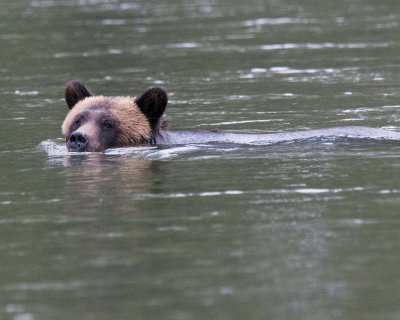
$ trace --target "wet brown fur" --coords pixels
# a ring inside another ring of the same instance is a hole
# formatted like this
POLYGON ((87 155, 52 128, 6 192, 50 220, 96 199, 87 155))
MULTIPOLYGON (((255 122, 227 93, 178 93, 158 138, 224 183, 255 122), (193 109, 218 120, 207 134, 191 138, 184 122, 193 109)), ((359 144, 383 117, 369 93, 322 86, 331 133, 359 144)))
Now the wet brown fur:
POLYGON ((100 129, 96 121, 89 121, 96 117, 96 112, 106 113, 109 118, 115 122, 117 130, 116 134, 116 138, 112 146, 117 147, 130 146, 138 144, 147 143, 152 139, 153 133, 148 120, 135 103, 135 98, 127 97, 113 97, 95 96, 93 97, 88 97, 78 103, 71 109, 62 125, 62 132, 67 140, 72 132, 72 127, 77 118, 82 114, 88 111, 91 119, 87 119, 87 122, 79 128, 79 131, 87 134, 92 144, 90 147, 91 151, 96 151, 104 149, 96 138, 100 129))
POLYGON ((84 151, 102 151, 111 147, 125 147, 140 144, 148 144, 153 142, 158 132, 168 128, 168 123, 164 114, 164 111, 168 101, 167 95, 163 89, 159 88, 151 88, 139 97, 117 97, 95 96, 82 84, 77 81, 72 81, 67 84, 65 95, 66 102, 70 110, 65 119, 62 125, 62 132, 66 139, 67 146, 69 150, 69 140, 72 133, 77 132, 85 134, 88 138, 88 144, 84 151), (112 124, 111 129, 105 129, 108 124, 112 124), (76 122, 80 119, 80 123, 76 122))

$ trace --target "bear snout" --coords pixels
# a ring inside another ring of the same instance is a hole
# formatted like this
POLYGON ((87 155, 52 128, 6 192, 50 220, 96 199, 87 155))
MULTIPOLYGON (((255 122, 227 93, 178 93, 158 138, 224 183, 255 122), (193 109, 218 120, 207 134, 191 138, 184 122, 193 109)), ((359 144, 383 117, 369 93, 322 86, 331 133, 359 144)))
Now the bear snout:
POLYGON ((75 131, 70 136, 67 143, 69 151, 74 152, 81 152, 85 151, 87 146, 89 142, 89 138, 86 134, 81 132, 75 131))

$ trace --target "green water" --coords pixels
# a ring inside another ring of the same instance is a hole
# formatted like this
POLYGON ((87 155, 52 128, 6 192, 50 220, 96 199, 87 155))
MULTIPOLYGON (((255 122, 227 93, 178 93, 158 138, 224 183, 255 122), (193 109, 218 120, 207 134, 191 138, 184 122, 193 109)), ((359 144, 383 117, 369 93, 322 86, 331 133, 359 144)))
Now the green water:
POLYGON ((60 127, 67 111, 63 96, 66 81, 79 78, 95 93, 110 95, 138 95, 151 86, 163 86, 169 94, 168 114, 174 130, 219 130, 241 133, 273 133, 347 125, 360 125, 399 131, 400 84, 400 9, 398 1, 276 1, 203 0, 199 1, 13 0, 0 5, 0 115, 0 320, 103 319, 399 319, 400 315, 400 187, 400 143, 380 141, 305 141, 263 146, 220 144, 140 148, 97 154, 69 155, 64 152, 60 127))

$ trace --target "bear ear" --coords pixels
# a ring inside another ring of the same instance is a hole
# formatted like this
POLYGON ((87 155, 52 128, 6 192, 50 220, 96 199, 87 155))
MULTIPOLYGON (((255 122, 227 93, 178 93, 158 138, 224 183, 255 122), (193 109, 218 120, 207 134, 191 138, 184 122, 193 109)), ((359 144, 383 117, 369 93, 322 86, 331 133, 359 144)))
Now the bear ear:
POLYGON ((72 109, 76 104, 77 103, 85 98, 93 95, 83 84, 78 81, 73 80, 75 81, 72 81, 68 82, 65 91, 65 99, 69 109, 72 109))
POLYGON ((160 88, 149 88, 146 92, 136 99, 136 103, 140 109, 148 119, 153 128, 158 122, 158 121, 165 111, 168 100, 168 96, 164 89, 160 88))

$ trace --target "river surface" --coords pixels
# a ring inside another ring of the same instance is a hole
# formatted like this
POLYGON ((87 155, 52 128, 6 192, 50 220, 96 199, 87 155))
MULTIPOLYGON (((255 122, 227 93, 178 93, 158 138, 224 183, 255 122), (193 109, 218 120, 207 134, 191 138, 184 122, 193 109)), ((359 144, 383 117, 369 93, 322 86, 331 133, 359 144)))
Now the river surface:
POLYGON ((357 139, 304 139, 262 145, 219 143, 206 143, 114 149, 103 153, 67 154, 60 128, 67 111, 63 96, 66 81, 79 78, 96 94, 136 96, 152 86, 163 86, 169 94, 167 112, 174 130, 192 131, 219 130, 234 133, 269 134, 341 126, 366 126, 400 132, 400 10, 399 1, 345 0, 332 1, 308 0, 198 0, 194 1, 60 0, 12 0, 0 5, 0 178, 0 320, 215 319, 400 319, 400 141, 357 139))

